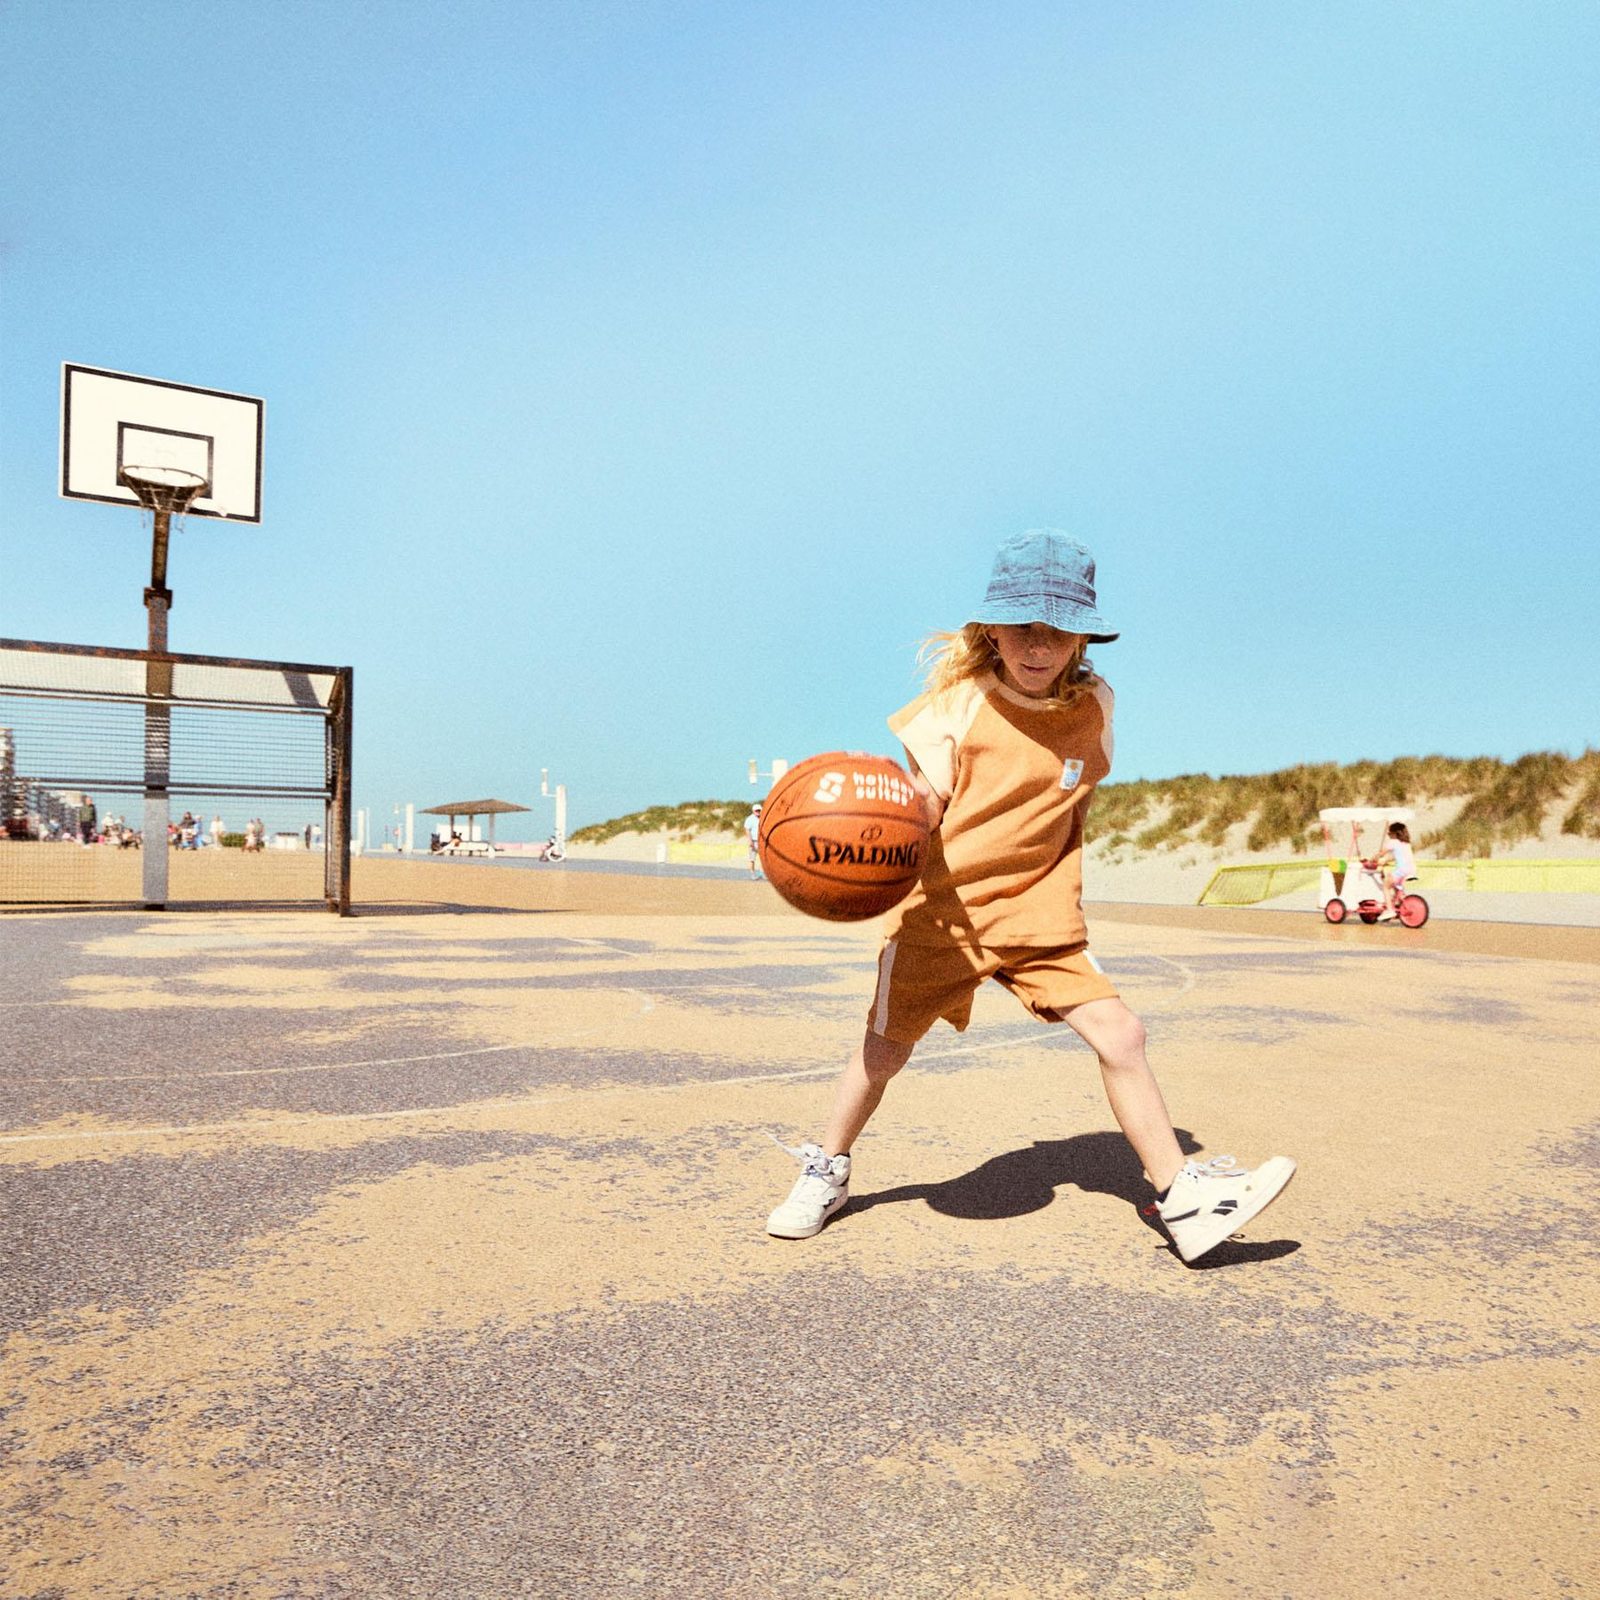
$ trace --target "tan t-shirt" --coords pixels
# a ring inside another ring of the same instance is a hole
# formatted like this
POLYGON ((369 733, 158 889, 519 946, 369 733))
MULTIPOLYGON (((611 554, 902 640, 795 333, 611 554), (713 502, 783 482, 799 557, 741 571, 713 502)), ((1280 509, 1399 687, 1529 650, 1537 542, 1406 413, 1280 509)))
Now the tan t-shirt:
POLYGON ((936 697, 926 693, 887 720, 946 808, 919 884, 901 905, 889 935, 905 945, 947 943, 951 938, 988 948, 1066 946, 1087 939, 1081 904, 1083 823, 1093 789, 1111 770, 1113 692, 1099 679, 1069 707, 1049 707, 986 675, 936 697))

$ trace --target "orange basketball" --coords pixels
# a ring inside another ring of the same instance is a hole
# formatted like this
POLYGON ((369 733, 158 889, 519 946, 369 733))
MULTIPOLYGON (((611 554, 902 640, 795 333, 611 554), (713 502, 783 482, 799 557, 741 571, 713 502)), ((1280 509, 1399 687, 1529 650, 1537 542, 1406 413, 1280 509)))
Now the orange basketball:
POLYGON ((804 760, 779 778, 764 802, 757 843, 767 879, 787 902, 809 915, 832 921, 858 921, 882 914, 905 897, 919 878, 926 860, 929 829, 925 808, 907 773, 891 759, 859 753, 832 752, 804 760))

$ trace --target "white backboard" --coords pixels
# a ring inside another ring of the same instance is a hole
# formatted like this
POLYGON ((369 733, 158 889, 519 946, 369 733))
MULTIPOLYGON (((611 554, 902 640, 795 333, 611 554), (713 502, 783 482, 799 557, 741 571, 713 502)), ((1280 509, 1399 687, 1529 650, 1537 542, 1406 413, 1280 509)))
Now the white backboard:
POLYGON ((67 363, 62 371, 61 496, 137 507, 139 499, 118 480, 123 466, 177 467, 202 475, 210 488, 190 506, 189 515, 259 523, 261 519, 261 468, 265 402, 256 398, 67 363))

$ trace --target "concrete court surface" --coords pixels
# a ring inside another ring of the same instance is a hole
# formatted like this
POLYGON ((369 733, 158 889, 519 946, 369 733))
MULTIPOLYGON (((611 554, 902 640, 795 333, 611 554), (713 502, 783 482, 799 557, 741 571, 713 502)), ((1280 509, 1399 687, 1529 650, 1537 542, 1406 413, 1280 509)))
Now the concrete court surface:
POLYGON ((520 875, 566 909, 476 909, 498 880, 385 879, 390 898, 347 920, 316 912, 38 913, 0 917, 0 1202, 5 1220, 2 1594, 8 1600, 271 1600, 854 1596, 1042 1600, 1072 1597, 1579 1596, 1600 1588, 1596 1531, 1596 935, 1519 956, 1452 947, 1448 929, 1340 928, 1107 908, 1094 947, 1151 1029, 1152 1057, 1185 1140, 1208 1153, 1298 1155, 1299 1178, 1242 1238, 1186 1269, 1137 1210, 1145 1190, 1106 1109, 1093 1059, 1065 1028, 1043 1029, 991 985, 967 1034, 932 1034, 861 1142, 851 1207, 812 1242, 771 1241, 761 1223, 795 1173, 770 1140, 814 1133, 870 991, 876 933, 800 919, 758 885, 520 875))

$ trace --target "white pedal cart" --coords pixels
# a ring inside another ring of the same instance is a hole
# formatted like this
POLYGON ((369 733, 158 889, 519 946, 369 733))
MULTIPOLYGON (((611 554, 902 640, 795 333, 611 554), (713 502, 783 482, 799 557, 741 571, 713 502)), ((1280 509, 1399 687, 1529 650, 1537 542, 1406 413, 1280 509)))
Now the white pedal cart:
MULTIPOLYGON (((1320 810, 1319 815, 1328 849, 1328 861, 1320 875, 1318 905, 1328 923, 1340 924, 1353 912, 1366 924, 1377 923, 1389 908, 1381 872, 1375 864, 1391 822, 1411 823, 1413 813, 1407 808, 1343 807, 1320 810), (1332 829, 1348 822, 1350 829, 1349 855, 1341 859, 1336 855, 1332 829), (1370 855, 1364 853, 1361 837, 1362 824, 1378 824, 1378 841, 1370 855)), ((1400 923, 1409 928, 1420 928, 1430 916, 1427 900, 1401 884, 1395 914, 1400 923)))

